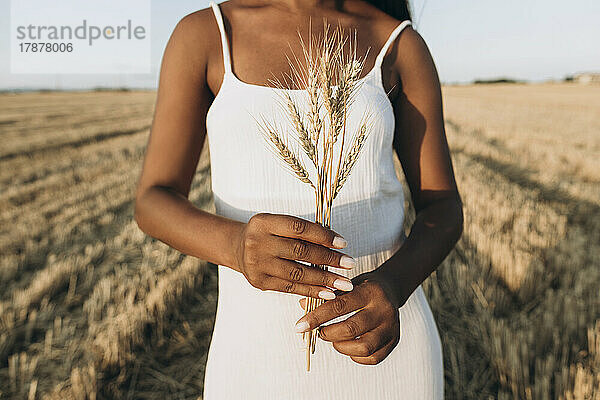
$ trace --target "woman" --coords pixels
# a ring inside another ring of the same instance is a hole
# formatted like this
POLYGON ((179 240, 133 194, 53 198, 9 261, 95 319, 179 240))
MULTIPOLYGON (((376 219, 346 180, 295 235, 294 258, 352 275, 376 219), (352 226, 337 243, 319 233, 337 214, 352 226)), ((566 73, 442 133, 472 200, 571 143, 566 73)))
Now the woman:
POLYGON ((334 2, 323 0, 230 0, 187 15, 177 24, 164 53, 154 120, 137 193, 135 218, 141 230, 183 252, 218 265, 219 291, 216 319, 207 361, 203 399, 443 399, 443 367, 441 343, 433 317, 420 285, 449 253, 462 233, 462 207, 456 184, 444 130, 440 84, 432 58, 421 36, 411 28, 407 4, 402 1, 386 6, 361 0, 334 2), (376 122, 347 181, 335 200, 330 230, 315 223, 314 192, 286 172, 269 151, 251 116, 273 112, 279 89, 300 94, 301 88, 274 89, 267 84, 269 77, 291 72, 285 55, 288 44, 295 55, 302 54, 296 28, 300 28, 306 43, 309 30, 309 19, 339 23, 347 30, 357 28, 359 54, 367 54, 361 87, 348 120, 348 131, 358 126, 357 116, 370 104, 375 104, 376 122), (210 144, 212 185, 216 214, 197 209, 187 198, 206 134, 210 144), (393 167, 393 149, 401 162, 417 214, 409 236, 403 237, 404 197, 393 167), (321 327, 317 347, 311 358, 311 368, 308 373, 300 331, 321 327), (305 307, 304 295, 328 300, 306 316, 298 304, 305 307), (329 271, 312 268, 305 263, 329 265, 329 271))

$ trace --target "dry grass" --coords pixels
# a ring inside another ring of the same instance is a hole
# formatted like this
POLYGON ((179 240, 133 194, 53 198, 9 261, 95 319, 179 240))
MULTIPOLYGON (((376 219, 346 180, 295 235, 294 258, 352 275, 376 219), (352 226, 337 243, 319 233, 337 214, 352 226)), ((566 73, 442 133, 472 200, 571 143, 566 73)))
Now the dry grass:
POLYGON ((446 387, 449 398, 550 399, 598 399, 600 395, 600 354, 597 342, 600 337, 600 304, 598 295, 600 284, 600 201, 598 195, 600 176, 598 153, 600 146, 600 93, 597 88, 572 85, 493 85, 444 88, 446 126, 459 186, 465 206, 465 232, 457 247, 425 287, 442 333, 446 371, 446 387))
MULTIPOLYGON (((5 94, 0 96, 0 133, 3 139, 0 160, 0 398, 97 399, 197 398, 201 395, 204 366, 214 320, 217 284, 215 266, 182 255, 140 233, 132 219, 132 199, 155 99, 155 93, 102 93, 5 94)), ((447 399, 600 399, 600 259, 600 164, 600 96, 597 88, 567 85, 444 87, 447 132, 465 208, 465 234, 439 270, 424 285, 443 340, 447 399)), ((208 153, 203 152, 191 196, 197 206, 212 211, 208 153)))
MULTIPOLYGON (((105 398, 194 398, 201 392, 204 363, 216 305, 216 283, 214 272, 205 276, 206 263, 184 256, 140 232, 132 218, 132 200, 154 105, 155 93, 61 93, 0 95, 0 127, 3 138, 14 138, 0 153, 0 336, 0 398, 49 398, 58 399, 105 398), (34 145, 30 137, 41 137, 40 130, 58 138, 55 145, 34 145)), ((204 153, 191 196, 198 206, 211 210, 209 159, 204 153)))

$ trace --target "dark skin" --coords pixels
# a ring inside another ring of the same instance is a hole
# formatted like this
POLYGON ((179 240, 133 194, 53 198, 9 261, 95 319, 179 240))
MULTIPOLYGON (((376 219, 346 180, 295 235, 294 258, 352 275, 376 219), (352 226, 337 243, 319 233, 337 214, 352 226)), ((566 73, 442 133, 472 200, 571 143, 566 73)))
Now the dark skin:
MULTIPOLYGON (((354 287, 336 290, 335 280, 348 280, 334 272, 308 267, 297 260, 343 268, 341 246, 333 245, 337 233, 314 222, 288 215, 257 213, 246 224, 198 209, 187 198, 206 135, 206 112, 220 89, 224 73, 219 32, 212 10, 208 8, 186 16, 177 24, 163 56, 154 120, 136 195, 135 219, 142 230, 182 252, 238 271, 256 288, 314 297, 334 297, 300 319, 308 322, 311 329, 355 310, 361 310, 342 322, 321 326, 320 335, 323 340, 330 341, 335 349, 360 364, 378 364, 398 345, 400 333, 398 311, 418 286, 438 267, 460 238, 463 224, 462 204, 456 185, 443 123, 441 89, 435 65, 423 38, 410 27, 406 27, 387 52, 382 67, 383 84, 394 110, 396 120, 394 146, 408 183, 417 215, 409 235, 397 252, 380 266, 351 280, 354 287)), ((336 9, 333 1, 268 0, 264 2, 230 0, 220 4, 231 48, 234 73, 242 82, 270 87, 268 79, 291 71, 284 54, 296 53, 302 54, 296 31, 299 26, 305 42, 308 36, 308 15, 312 16, 315 36, 323 31, 320 17, 358 31, 358 52, 363 55, 371 45, 362 76, 372 69, 377 54, 394 28, 401 22, 362 1, 345 1, 342 9, 336 9)))

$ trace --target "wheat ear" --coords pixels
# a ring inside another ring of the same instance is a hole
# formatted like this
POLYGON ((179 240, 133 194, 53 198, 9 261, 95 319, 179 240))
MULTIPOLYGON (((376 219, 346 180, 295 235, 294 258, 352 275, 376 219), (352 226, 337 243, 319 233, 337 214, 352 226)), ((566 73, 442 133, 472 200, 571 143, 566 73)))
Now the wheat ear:
POLYGON ((259 130, 268 143, 270 143, 269 149, 281 160, 282 160, 292 174, 303 182, 309 184, 315 191, 316 189, 309 177, 309 174, 299 157, 294 153, 279 135, 276 128, 262 116, 260 122, 255 119, 259 127, 259 130))
POLYGON ((344 158, 344 162, 334 183, 333 196, 333 200, 335 198, 343 186, 350 174, 352 169, 355 164, 367 138, 372 129, 367 119, 365 119, 361 124, 352 142, 352 145, 344 158))

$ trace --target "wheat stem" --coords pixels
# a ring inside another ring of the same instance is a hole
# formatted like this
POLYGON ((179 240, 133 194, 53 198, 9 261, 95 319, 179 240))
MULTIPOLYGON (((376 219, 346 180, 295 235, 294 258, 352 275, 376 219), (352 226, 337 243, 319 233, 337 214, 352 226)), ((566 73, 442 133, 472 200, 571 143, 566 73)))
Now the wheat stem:
MULTIPOLYGON (((360 61, 356 59, 356 41, 350 42, 351 56, 346 58, 343 51, 346 41, 344 31, 340 24, 334 32, 330 33, 330 27, 324 19, 323 36, 322 41, 313 45, 312 24, 311 20, 308 49, 298 31, 307 68, 303 69, 294 54, 295 65, 288 56, 287 61, 291 66, 291 74, 284 74, 283 81, 297 84, 284 85, 279 79, 271 80, 277 88, 284 89, 295 86, 306 90, 308 110, 304 113, 296 102, 295 96, 291 96, 288 90, 281 90, 279 105, 287 116, 295 134, 294 138, 313 165, 316 172, 315 183, 313 184, 299 154, 297 155, 283 139, 281 135, 282 130, 263 120, 259 125, 261 132, 269 144, 269 149, 284 162, 287 171, 303 182, 311 185, 315 195, 315 222, 330 229, 333 201, 348 177, 364 144, 369 130, 366 123, 362 123, 354 137, 352 145, 345 156, 348 109, 352 103, 360 81, 360 73, 364 65, 364 59, 360 61), (335 146, 341 132, 341 142, 337 160, 335 146), (325 107, 325 116, 321 117, 321 107, 325 107), (313 59, 313 46, 316 53, 313 59)), ((307 370, 310 370, 310 354, 315 352, 317 332, 316 328, 301 335, 306 344, 307 370)), ((306 297, 305 315, 321 305, 324 300, 306 297)), ((310 264, 314 267, 328 271, 327 265, 310 264)))

